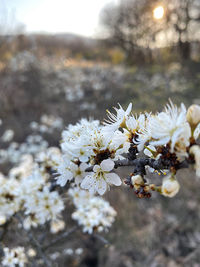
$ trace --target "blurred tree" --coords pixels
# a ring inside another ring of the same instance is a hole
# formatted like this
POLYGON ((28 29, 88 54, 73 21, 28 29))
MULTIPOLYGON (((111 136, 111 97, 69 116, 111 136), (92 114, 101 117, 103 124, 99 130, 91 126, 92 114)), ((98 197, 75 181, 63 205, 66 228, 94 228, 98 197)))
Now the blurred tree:
POLYGON ((152 8, 155 1, 149 0, 125 0, 116 5, 110 4, 104 8, 101 14, 101 22, 107 32, 108 37, 107 41, 113 45, 119 46, 125 53, 126 57, 126 60, 130 63, 141 61, 151 61, 151 51, 150 46, 152 42, 154 42, 156 33, 161 30, 161 23, 156 24, 152 18, 152 8))
POLYGON ((156 37, 161 33, 165 36, 165 46, 170 45, 177 45, 182 58, 186 59, 190 59, 190 43, 199 39, 200 7, 200 0, 165 0, 161 1, 153 0, 124 0, 116 4, 108 4, 103 10, 101 14, 100 21, 104 28, 107 37, 106 40, 107 43, 121 48, 124 52, 126 56, 126 60, 128 63, 151 62, 152 58, 152 48, 160 45, 156 37), (161 20, 156 20, 153 16, 153 11, 156 6, 163 6, 164 10, 164 15, 161 20))
POLYGON ((177 37, 175 38, 177 42, 178 47, 180 54, 183 59, 188 59, 190 58, 191 46, 191 42, 198 41, 199 41, 200 33, 200 0, 169 0, 171 1, 166 1, 165 5, 167 6, 167 24, 168 28, 172 28, 174 30, 177 37))

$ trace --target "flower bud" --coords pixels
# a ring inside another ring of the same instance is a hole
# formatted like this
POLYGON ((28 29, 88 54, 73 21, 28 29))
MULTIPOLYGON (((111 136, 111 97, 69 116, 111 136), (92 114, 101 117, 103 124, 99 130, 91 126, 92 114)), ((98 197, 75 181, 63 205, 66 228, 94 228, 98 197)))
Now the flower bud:
POLYGON ((28 256, 31 257, 35 257, 36 255, 36 251, 34 249, 30 248, 27 252, 28 256))
POLYGON ((50 229, 53 234, 57 233, 62 230, 63 230, 65 226, 65 222, 61 220, 55 220, 57 221, 52 221, 51 224, 51 229, 50 229))
POLYGON ((170 175, 166 177, 163 179, 162 188, 161 186, 161 191, 162 195, 166 196, 167 197, 174 197, 178 192, 180 188, 180 186, 178 182, 175 178, 174 176, 170 175))
POLYGON ((195 104, 191 105, 188 109, 186 117, 187 117, 187 120, 191 126, 191 127, 195 128, 200 122, 200 106, 195 104))
POLYGON ((144 183, 143 179, 141 175, 135 175, 131 177, 131 181, 132 185, 136 188, 134 189, 138 189, 140 186, 141 185, 145 184, 144 183))
POLYGON ((6 223, 6 217, 4 215, 0 215, 0 226, 6 223))
POLYGON ((195 163, 196 174, 199 178, 200 176, 200 146, 196 145, 193 145, 190 149, 189 153, 194 155, 195 163))

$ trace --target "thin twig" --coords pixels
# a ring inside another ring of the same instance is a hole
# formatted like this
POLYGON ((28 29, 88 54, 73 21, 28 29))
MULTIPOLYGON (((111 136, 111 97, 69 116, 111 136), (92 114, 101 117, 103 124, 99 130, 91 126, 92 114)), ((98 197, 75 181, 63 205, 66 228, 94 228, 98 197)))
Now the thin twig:
POLYGON ((64 239, 74 232, 78 229, 78 226, 73 226, 75 227, 72 227, 69 231, 65 232, 56 238, 46 245, 43 246, 43 250, 46 250, 50 247, 56 244, 63 239, 64 239))
POLYGON ((43 251, 44 250, 40 245, 36 239, 34 237, 32 233, 27 231, 27 236, 28 234, 29 239, 32 243, 33 245, 36 249, 38 253, 44 261, 44 263, 45 263, 47 267, 52 267, 52 265, 48 258, 46 256, 43 251))
POLYGON ((196 255, 199 251, 200 250, 200 246, 198 245, 195 249, 184 258, 178 260, 180 261, 177 261, 183 264, 185 264, 190 261, 191 261, 192 258, 196 256, 196 255))
POLYGON ((11 218, 6 221, 6 223, 1 227, 3 228, 0 234, 0 256, 3 252, 3 244, 2 242, 8 231, 8 228, 12 221, 12 216, 11 218))
MULTIPOLYGON (((33 235, 31 231, 27 231, 25 228, 24 230, 26 233, 29 239, 29 240, 33 246, 37 251, 39 255, 43 260, 46 266, 48 267, 52 267, 52 265, 48 258, 47 257, 44 253, 44 248, 40 245, 38 241, 33 235)), ((17 214, 14 216, 18 219, 22 226, 23 226, 23 222, 21 218, 18 214, 17 214)))
POLYGON ((93 236, 99 240, 105 245, 110 245, 110 242, 100 235, 96 234, 93 234, 93 236))

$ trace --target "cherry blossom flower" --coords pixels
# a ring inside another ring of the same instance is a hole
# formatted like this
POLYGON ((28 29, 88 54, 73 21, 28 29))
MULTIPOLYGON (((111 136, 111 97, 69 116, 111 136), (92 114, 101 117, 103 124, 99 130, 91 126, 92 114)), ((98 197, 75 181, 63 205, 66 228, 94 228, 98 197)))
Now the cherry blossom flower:
POLYGON ((111 169, 112 171, 114 167, 114 162, 110 159, 105 159, 107 160, 103 160, 100 165, 95 165, 93 169, 93 172, 89 173, 83 180, 81 184, 81 186, 83 189, 87 189, 92 193, 98 192, 101 195, 103 195, 109 187, 110 184, 115 184, 113 185, 119 186, 121 185, 121 181, 120 177, 116 174, 114 173, 110 173, 111 169))

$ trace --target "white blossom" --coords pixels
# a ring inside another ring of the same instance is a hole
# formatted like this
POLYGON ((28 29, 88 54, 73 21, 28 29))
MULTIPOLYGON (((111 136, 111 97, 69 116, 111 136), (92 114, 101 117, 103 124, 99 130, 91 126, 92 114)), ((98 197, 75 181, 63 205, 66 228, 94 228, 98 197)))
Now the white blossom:
POLYGON ((111 169, 112 171, 114 167, 114 162, 110 159, 106 159, 108 160, 103 160, 100 165, 95 165, 93 169, 93 172, 89 173, 83 180, 81 184, 81 186, 83 189, 87 189, 92 193, 98 192, 101 195, 103 195, 109 187, 110 184, 115 184, 113 185, 119 186, 121 185, 121 181, 118 175, 114 173, 110 173, 111 169))
POLYGON ((24 247, 18 247, 11 249, 10 249, 6 247, 4 249, 4 256, 2 261, 2 265, 4 266, 11 267, 20 266, 18 267, 23 267, 25 266, 27 262, 27 258, 25 254, 25 250, 24 247))
POLYGON ((186 148, 189 144, 189 139, 191 135, 191 130, 189 125, 186 119, 186 107, 182 104, 179 110, 172 102, 164 109, 166 110, 155 115, 151 115, 147 120, 147 124, 144 131, 145 135, 149 138, 142 138, 142 134, 140 135, 140 139, 144 139, 145 141, 149 141, 151 145, 156 146, 160 146, 165 145, 169 143, 170 144, 171 152, 177 151, 181 155, 186 155, 186 148))
POLYGON ((94 195, 87 191, 81 189, 77 187, 74 188, 69 190, 69 194, 72 199, 74 204, 76 208, 76 211, 72 213, 72 218, 77 221, 79 225, 83 226, 83 232, 87 232, 90 234, 96 229, 101 232, 103 230, 105 230, 110 227, 114 221, 114 219, 116 215, 116 211, 110 206, 108 202, 99 197, 94 196, 94 195))

